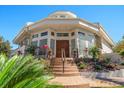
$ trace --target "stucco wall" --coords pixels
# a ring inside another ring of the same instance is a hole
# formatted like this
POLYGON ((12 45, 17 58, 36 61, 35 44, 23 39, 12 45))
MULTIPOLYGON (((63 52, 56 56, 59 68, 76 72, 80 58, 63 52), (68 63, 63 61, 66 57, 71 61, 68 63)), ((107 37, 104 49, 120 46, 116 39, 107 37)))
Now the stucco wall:
POLYGON ((102 40, 102 53, 112 53, 113 52, 109 44, 104 40, 102 40))

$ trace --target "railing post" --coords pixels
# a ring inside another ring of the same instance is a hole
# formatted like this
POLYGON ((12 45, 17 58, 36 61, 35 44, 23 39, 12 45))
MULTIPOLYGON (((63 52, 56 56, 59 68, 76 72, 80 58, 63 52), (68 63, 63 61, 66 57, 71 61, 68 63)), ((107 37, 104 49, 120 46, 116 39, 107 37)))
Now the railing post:
POLYGON ((63 66, 63 72, 64 74, 64 69, 65 59, 66 55, 65 57, 65 50, 63 49, 61 49, 61 54, 63 66))

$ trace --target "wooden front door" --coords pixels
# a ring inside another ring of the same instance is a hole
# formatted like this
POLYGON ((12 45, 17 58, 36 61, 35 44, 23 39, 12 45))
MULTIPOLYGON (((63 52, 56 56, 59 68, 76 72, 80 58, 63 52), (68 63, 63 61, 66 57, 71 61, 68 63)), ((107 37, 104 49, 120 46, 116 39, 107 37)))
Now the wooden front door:
POLYGON ((69 57, 69 40, 57 40, 56 43, 56 57, 61 57, 61 49, 65 49, 65 53, 66 57, 69 57))

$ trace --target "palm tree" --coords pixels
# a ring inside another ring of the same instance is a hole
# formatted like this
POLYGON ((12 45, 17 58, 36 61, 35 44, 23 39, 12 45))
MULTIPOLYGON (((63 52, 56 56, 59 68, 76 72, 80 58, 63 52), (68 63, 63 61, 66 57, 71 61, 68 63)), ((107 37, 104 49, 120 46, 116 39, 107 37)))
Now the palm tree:
POLYGON ((25 56, 18 56, 16 55, 9 59, 4 55, 0 55, 0 87, 3 88, 38 88, 55 87, 59 87, 61 86, 54 85, 50 85, 48 81, 54 77, 50 75, 49 76, 49 72, 50 71, 46 70, 46 67, 44 63, 46 61, 42 60, 38 60, 33 57, 34 56, 29 55, 24 57, 25 56))

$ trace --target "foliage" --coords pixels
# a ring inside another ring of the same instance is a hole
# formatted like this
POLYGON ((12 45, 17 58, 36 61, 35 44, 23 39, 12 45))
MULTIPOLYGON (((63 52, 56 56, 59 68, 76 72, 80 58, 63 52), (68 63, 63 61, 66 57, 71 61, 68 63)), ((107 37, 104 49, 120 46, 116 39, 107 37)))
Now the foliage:
POLYGON ((34 55, 35 53, 36 46, 32 45, 31 45, 27 47, 26 52, 30 54, 34 55))
POLYGON ((100 53, 99 49, 95 46, 91 47, 89 50, 89 54, 94 58, 92 59, 97 59, 99 57, 100 53))
POLYGON ((79 65, 79 69, 84 69, 86 66, 86 64, 82 63, 79 65))
POLYGON ((94 66, 94 68, 97 72, 98 71, 102 70, 102 65, 98 65, 98 64, 94 66))
POLYGON ((120 55, 123 57, 124 57, 124 49, 120 51, 120 55))
POLYGON ((0 36, 0 54, 3 53, 7 55, 8 56, 9 56, 11 49, 10 44, 8 40, 6 42, 3 37, 0 36))
POLYGON ((124 62, 122 62, 121 65, 124 65, 124 62))
POLYGON ((53 87, 57 87, 57 85, 53 85, 53 86, 48 83, 48 79, 49 80, 53 78, 53 76, 49 75, 49 72, 45 69, 44 60, 41 61, 34 58, 34 57, 30 55, 24 56, 26 57, 22 56, 18 56, 16 55, 9 59, 4 55, 0 55, 0 87, 3 88, 38 88, 53 87))
POLYGON ((116 45, 113 50, 118 53, 120 53, 124 48, 124 37, 123 39, 124 36, 122 37, 122 41, 121 39, 116 45))
POLYGON ((112 58, 106 58, 105 57, 104 62, 106 65, 110 63, 111 59, 112 58))

